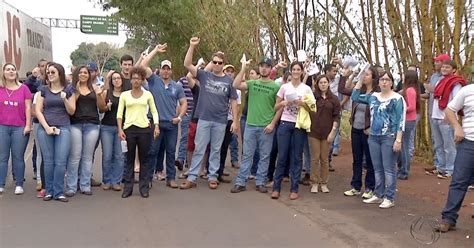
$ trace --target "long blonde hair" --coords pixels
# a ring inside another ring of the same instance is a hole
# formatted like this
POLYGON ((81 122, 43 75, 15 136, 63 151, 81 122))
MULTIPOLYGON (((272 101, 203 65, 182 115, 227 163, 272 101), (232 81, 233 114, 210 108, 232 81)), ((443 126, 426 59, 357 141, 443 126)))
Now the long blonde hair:
POLYGON ((20 85, 19 79, 19 75, 17 69, 17 67, 12 63, 5 63, 2 68, 2 70, 1 75, 2 75, 0 83, 0 87, 5 87, 6 81, 6 79, 4 73, 3 73, 6 67, 6 66, 10 65, 14 67, 16 71, 16 80, 15 80, 18 86, 19 85, 20 85))

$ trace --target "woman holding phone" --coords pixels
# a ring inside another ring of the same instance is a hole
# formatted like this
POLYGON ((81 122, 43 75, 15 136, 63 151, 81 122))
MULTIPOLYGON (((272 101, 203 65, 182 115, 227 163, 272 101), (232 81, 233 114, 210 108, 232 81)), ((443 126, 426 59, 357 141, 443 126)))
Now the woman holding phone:
POLYGON ((67 203, 68 199, 64 196, 64 177, 66 170, 66 166, 71 146, 70 116, 74 114, 76 107, 76 100, 74 96, 74 88, 66 83, 65 71, 62 65, 53 63, 46 68, 46 76, 47 85, 40 90, 40 95, 37 97, 35 109, 36 115, 41 125, 38 131, 38 138, 44 161, 44 170, 46 185, 46 191, 43 201, 49 201, 53 199, 67 203))

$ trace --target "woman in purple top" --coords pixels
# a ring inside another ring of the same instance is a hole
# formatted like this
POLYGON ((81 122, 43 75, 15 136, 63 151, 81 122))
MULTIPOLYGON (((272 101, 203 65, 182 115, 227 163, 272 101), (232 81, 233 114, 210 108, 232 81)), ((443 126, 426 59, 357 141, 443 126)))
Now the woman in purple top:
POLYGON ((53 199, 67 203, 68 199, 64 196, 64 177, 66 170, 66 166, 71 146, 70 115, 74 114, 76 107, 75 97, 73 96, 74 90, 71 86, 66 83, 64 66, 54 63, 49 65, 46 69, 47 78, 46 79, 47 85, 40 90, 40 95, 36 98, 35 113, 41 125, 37 135, 44 161, 44 170, 46 185, 46 194, 42 200, 49 201, 53 199))
POLYGON ((8 167, 8 163, 11 152, 12 156, 12 168, 13 173, 16 178, 16 185, 14 193, 18 195, 24 193, 23 187, 25 168, 24 155, 28 141, 31 128, 31 111, 32 95, 27 86, 23 85, 19 82, 19 78, 16 66, 10 63, 6 63, 2 69, 2 78, 0 82, 0 137, 2 137, 2 144, 0 147, 0 195, 4 192, 8 167))

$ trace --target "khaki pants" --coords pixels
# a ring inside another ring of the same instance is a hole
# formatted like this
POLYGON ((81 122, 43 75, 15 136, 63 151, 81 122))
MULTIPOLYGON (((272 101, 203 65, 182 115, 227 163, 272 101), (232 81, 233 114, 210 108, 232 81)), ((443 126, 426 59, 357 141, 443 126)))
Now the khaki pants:
POLYGON ((320 140, 312 137, 308 137, 310 147, 311 151, 311 175, 310 179, 313 184, 327 184, 328 180, 329 172, 328 154, 329 150, 329 145, 327 140, 320 140))

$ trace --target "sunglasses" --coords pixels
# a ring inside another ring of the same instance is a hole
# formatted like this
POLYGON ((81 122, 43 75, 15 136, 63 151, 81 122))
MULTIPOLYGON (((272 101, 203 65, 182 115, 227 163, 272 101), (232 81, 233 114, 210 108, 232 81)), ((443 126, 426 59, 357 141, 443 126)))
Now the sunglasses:
POLYGON ((57 73, 54 71, 49 71, 45 73, 48 75, 53 75, 57 73))
POLYGON ((214 65, 215 64, 221 65, 225 62, 222 61, 218 62, 219 61, 212 61, 214 65))

